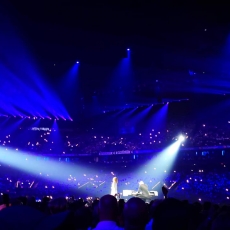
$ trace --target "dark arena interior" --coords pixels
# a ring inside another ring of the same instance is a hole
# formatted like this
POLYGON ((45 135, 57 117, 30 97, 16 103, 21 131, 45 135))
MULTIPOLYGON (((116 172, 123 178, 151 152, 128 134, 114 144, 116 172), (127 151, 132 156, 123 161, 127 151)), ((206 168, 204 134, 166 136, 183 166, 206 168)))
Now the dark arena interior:
POLYGON ((66 1, 58 0, 54 1, 2 0, 0 4, 0 191, 0 229, 22 229, 125 230, 173 229, 182 230, 230 230, 230 45, 230 24, 229 3, 218 3, 191 1, 186 2, 130 0, 118 1, 66 1))

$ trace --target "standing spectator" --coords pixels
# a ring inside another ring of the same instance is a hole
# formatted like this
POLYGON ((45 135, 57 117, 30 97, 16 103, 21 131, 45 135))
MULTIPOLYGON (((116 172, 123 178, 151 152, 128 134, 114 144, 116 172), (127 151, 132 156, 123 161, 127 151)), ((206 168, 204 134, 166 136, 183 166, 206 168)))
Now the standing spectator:
POLYGON ((142 199, 136 197, 132 197, 134 198, 129 199, 127 203, 125 205, 124 214, 125 230, 144 230, 148 220, 148 214, 147 207, 145 203, 142 199))
POLYGON ((189 211, 189 206, 178 200, 173 198, 169 198, 164 200, 156 207, 153 217, 153 229, 156 230, 166 230, 170 229, 183 230, 188 229, 189 224, 190 220, 189 211))
POLYGON ((99 213, 99 217, 100 221, 99 222, 94 230, 122 230, 123 228, 118 227, 116 222, 118 217, 118 206, 117 201, 115 197, 111 195, 106 195, 102 197, 99 202, 99 210, 98 208, 99 213))

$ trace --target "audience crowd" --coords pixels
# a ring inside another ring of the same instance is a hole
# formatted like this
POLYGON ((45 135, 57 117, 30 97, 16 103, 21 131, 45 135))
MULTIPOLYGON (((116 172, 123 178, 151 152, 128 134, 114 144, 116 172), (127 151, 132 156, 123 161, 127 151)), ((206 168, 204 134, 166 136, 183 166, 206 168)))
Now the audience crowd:
POLYGON ((44 197, 41 202, 37 203, 34 197, 19 197, 12 199, 6 194, 1 195, 0 216, 1 229, 50 229, 60 229, 87 230, 91 229, 100 230, 147 230, 151 229, 156 230, 166 230, 170 229, 185 230, 197 230, 201 229, 208 230, 226 230, 230 228, 230 208, 226 205, 220 205, 210 202, 197 202, 191 203, 186 200, 181 200, 173 198, 167 196, 167 190, 163 186, 161 191, 165 194, 165 199, 155 199, 148 204, 139 198, 134 197, 125 202, 123 199, 117 200, 113 195, 104 195, 99 199, 95 199, 90 202, 84 201, 83 199, 71 200, 66 200, 65 198, 59 197, 52 199, 48 197, 44 197))
MULTIPOLYGON (((49 128, 9 130, 1 136, 0 144, 4 150, 8 149, 39 153, 57 153, 56 161, 60 163, 60 171, 63 165, 74 167, 82 166, 79 174, 75 175, 66 172, 62 173, 70 176, 54 181, 52 175, 48 175, 45 168, 39 174, 31 173, 25 170, 16 170, 9 164, 0 164, 0 229, 38 229, 115 230, 123 229, 128 230, 146 230, 150 229, 157 230, 171 229, 184 230, 220 230, 230 229, 230 181, 228 149, 230 131, 227 126, 223 128, 206 124, 182 126, 172 124, 163 130, 151 129, 147 131, 118 135, 103 135, 95 130, 76 134, 70 130, 66 131, 49 128), (161 165, 145 168, 152 159, 152 153, 146 154, 134 154, 115 156, 101 156, 93 153, 105 152, 162 149, 177 139, 180 134, 184 134, 186 141, 182 144, 180 153, 169 171, 161 165), (159 191, 157 195, 149 204, 136 197, 131 198, 122 196, 122 191, 126 189, 136 191, 140 180, 144 180, 151 190, 159 191), (110 195, 103 195, 110 193, 111 179, 115 174, 119 179, 118 189, 121 194, 120 200, 110 195), (75 158, 63 161, 61 155, 71 153, 76 154, 91 154, 88 158, 75 158), (225 147, 209 151, 209 147, 219 147, 225 147), (91 171, 87 171, 90 166, 91 171)), ((44 160, 49 162, 49 158, 40 158, 37 163, 42 165, 44 160)))
POLYGON ((102 152, 111 152, 127 150, 132 151, 158 149, 164 148, 177 139, 179 135, 183 135, 186 139, 182 144, 182 148, 201 148, 224 146, 230 146, 230 129, 227 124, 225 126, 208 124, 199 124, 199 125, 191 123, 186 124, 171 122, 163 129, 150 128, 141 133, 137 131, 132 133, 119 134, 115 134, 108 131, 106 135, 102 132, 93 128, 90 130, 84 130, 77 133, 72 130, 59 130, 49 127, 29 127, 20 128, 19 126, 15 131, 5 129, 0 138, 0 145, 7 147, 13 147, 25 151, 29 151, 45 153, 53 153, 64 154, 68 153, 79 154, 92 154, 102 152))

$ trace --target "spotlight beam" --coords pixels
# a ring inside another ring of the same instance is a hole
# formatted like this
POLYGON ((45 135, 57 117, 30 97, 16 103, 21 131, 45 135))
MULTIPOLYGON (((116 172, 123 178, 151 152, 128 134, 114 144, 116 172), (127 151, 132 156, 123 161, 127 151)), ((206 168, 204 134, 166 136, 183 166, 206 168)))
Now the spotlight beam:
POLYGON ((148 161, 146 165, 140 167, 135 173, 139 175, 144 172, 145 178, 148 175, 155 178, 159 182, 154 186, 156 187, 160 182, 165 180, 167 178, 167 174, 172 168, 174 163, 177 156, 177 154, 182 143, 178 140, 166 148, 164 149, 153 157, 152 160, 148 161))
MULTIPOLYGON (((39 175, 43 177, 43 175, 49 175, 49 179, 54 181, 62 182, 66 181, 70 174, 76 176, 74 177, 83 178, 84 172, 88 174, 96 174, 96 171, 94 169, 90 169, 81 165, 78 164, 73 166, 68 164, 61 164, 63 163, 58 161, 52 160, 45 161, 43 160, 39 160, 39 157, 34 155, 29 154, 25 152, 20 151, 16 151, 12 149, 7 149, 0 147, 0 162, 9 165, 22 171, 24 171, 37 176, 39 175)), ((47 177, 46 177, 42 179, 48 179, 47 177)))

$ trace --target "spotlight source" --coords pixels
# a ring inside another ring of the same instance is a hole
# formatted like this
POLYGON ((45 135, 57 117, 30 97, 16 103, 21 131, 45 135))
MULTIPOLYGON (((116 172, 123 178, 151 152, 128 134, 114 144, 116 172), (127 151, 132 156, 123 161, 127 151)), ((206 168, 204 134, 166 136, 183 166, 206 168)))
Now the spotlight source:
POLYGON ((181 143, 182 142, 185 140, 185 137, 182 135, 180 135, 178 139, 181 143))

